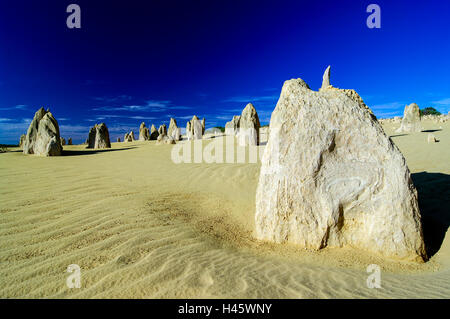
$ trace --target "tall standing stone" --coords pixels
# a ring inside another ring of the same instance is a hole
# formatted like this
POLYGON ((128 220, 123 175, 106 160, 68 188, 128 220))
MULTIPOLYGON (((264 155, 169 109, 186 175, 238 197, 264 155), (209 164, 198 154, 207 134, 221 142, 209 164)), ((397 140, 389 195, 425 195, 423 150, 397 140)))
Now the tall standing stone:
POLYGON ((233 119, 225 124, 225 135, 229 135, 233 136, 237 135, 239 126, 239 122, 240 116, 233 116, 233 119))
POLYGON ((19 141, 19 147, 22 148, 23 148, 24 142, 25 142, 26 136, 25 134, 22 134, 19 141))
POLYGON ((72 145, 73 143, 72 142, 72 138, 69 138, 67 143, 68 145, 72 145))
POLYGON ((108 129, 105 123, 100 123, 102 124, 96 124, 89 130, 88 144, 87 148, 99 149, 110 148, 111 148, 109 133, 108 129))
POLYGON ((317 249, 332 247, 352 246, 391 258, 421 261, 426 258, 417 194, 403 156, 384 131, 374 116, 353 93, 331 87, 318 92, 310 90, 307 84, 300 78, 284 82, 280 98, 271 117, 269 137, 263 156, 256 196, 256 235, 260 239, 278 242, 291 242, 306 248, 317 249))
POLYGON ((164 124, 160 125, 160 126, 158 130, 159 135, 161 135, 166 136, 167 134, 167 128, 165 124, 164 124))
POLYGON ((331 66, 328 66, 323 75, 322 84, 321 89, 325 89, 329 87, 330 85, 330 70, 331 66))
POLYGON ((159 133, 155 126, 152 124, 150 132, 150 140, 157 140, 157 139, 159 135, 159 133))
POLYGON ((139 140, 141 141, 145 141, 150 140, 150 133, 148 128, 146 127, 144 122, 142 122, 140 126, 139 133, 139 140))
POLYGON ((176 141, 177 141, 180 139, 179 128, 178 128, 176 120, 173 118, 171 118, 170 121, 168 132, 168 136, 176 141))
POLYGON ((43 156, 57 156, 61 155, 62 151, 59 128, 57 121, 49 110, 45 111, 42 107, 36 113, 28 129, 23 146, 23 154, 33 154, 43 156))
POLYGON ((404 113, 401 123, 400 127, 395 132, 399 133, 406 132, 404 133, 420 132, 422 129, 420 121, 421 119, 419 106, 415 103, 411 103, 413 104, 407 105, 405 106, 404 113))
POLYGON ((260 129, 260 123, 258 115, 254 106, 250 103, 248 103, 242 112, 239 119, 238 128, 238 138, 240 146, 251 145, 259 145, 260 135, 259 131, 260 129))

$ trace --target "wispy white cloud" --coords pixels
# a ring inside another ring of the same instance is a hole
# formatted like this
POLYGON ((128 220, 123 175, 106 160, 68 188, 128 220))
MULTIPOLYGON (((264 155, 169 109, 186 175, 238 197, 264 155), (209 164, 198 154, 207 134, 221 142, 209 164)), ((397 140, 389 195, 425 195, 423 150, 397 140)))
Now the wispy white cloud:
POLYGON ((27 105, 21 104, 19 104, 14 106, 8 107, 0 108, 0 110, 23 110, 27 108, 27 105))
POLYGON ((120 95, 112 97, 105 96, 103 97, 94 97, 93 99, 98 101, 111 102, 124 101, 131 100, 132 98, 132 97, 128 95, 123 94, 121 95, 120 95))
POLYGON ((434 101, 433 101, 430 103, 436 104, 442 106, 450 106, 450 98, 445 98, 440 100, 434 101))
POLYGON ((275 102, 279 97, 279 95, 265 95, 263 96, 238 96, 227 98, 229 99, 222 100, 222 102, 227 103, 231 102, 236 103, 247 103, 262 102, 273 101, 275 102))

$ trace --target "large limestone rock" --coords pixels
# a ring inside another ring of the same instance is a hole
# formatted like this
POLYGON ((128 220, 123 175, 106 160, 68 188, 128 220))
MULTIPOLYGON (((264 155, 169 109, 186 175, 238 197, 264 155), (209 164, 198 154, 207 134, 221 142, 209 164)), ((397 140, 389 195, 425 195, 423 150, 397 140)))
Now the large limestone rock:
POLYGON ((194 140, 202 139, 203 133, 203 128, 202 123, 197 117, 197 119, 193 119, 191 122, 191 126, 192 136, 194 140))
POLYGON ((401 126, 395 131, 398 133, 406 132, 404 133, 420 132, 422 129, 420 121, 421 120, 420 115, 420 111, 419 106, 415 103, 411 103, 413 104, 407 105, 405 106, 403 118, 401 122, 401 126))
POLYGON ((181 137, 180 130, 177 125, 176 119, 172 118, 171 117, 168 132, 168 136, 176 141, 180 140, 181 137))
POLYGON ((253 105, 249 102, 243 110, 239 119, 238 128, 238 141, 241 146, 250 145, 259 145, 260 135, 259 131, 260 129, 260 123, 258 115, 253 105))
POLYGON ((146 127, 144 122, 142 122, 140 126, 139 133, 139 140, 141 141, 145 141, 150 140, 150 133, 148 128, 146 127))
POLYGON ((157 138, 159 134, 159 133, 155 126, 152 124, 150 131, 150 140, 157 140, 157 138))
POLYGON ((234 136, 237 135, 239 126, 239 122, 240 116, 233 116, 233 119, 225 124, 225 134, 228 135, 234 136))
POLYGON ((294 79, 285 82, 278 102, 271 118, 268 142, 262 158, 262 163, 256 197, 256 233, 258 238, 279 243, 288 242, 310 249, 329 247, 351 246, 383 255, 390 258, 421 261, 426 258, 417 194, 404 158, 369 110, 354 96, 336 88, 322 89, 318 92, 310 90, 307 84, 301 79, 294 79))
POLYGON ((62 152, 62 148, 60 140, 60 135, 58 123, 49 110, 46 111, 42 108, 36 112, 27 132, 23 146, 23 154, 33 154, 41 156, 59 156, 62 152))
POLYGON ((89 130, 88 144, 87 148, 100 149, 111 148, 110 138, 109 136, 109 132, 105 123, 100 123, 102 124, 96 124, 89 130))

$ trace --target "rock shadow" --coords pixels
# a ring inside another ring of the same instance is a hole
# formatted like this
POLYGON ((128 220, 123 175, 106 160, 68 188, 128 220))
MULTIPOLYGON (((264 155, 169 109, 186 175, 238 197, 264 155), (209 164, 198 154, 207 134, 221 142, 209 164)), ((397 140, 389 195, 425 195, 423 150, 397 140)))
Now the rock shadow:
POLYGON ((418 193, 419 206, 422 218, 423 235, 428 256, 430 258, 438 252, 444 240, 447 231, 450 225, 450 175, 439 173, 420 172, 411 174, 414 184, 417 189, 418 193))
POLYGON ((64 150, 63 148, 62 156, 76 156, 91 155, 99 153, 107 152, 124 151, 136 148, 137 147, 126 147, 128 148, 112 149, 95 149, 75 150, 64 150))

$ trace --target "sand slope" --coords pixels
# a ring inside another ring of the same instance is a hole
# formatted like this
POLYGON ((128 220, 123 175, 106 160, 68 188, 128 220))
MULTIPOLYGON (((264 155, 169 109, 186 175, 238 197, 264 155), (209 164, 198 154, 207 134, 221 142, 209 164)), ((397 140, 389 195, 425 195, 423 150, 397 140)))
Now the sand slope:
POLYGON ((395 126, 386 125, 385 129, 404 154, 419 192, 420 204, 424 220, 425 235, 432 257, 426 264, 411 264, 388 261, 349 247, 312 252, 301 250, 291 245, 276 245, 257 241, 253 238, 254 220, 254 201, 260 164, 174 164, 170 159, 172 145, 158 145, 153 142, 113 143, 113 149, 103 151, 87 150, 82 146, 64 146, 66 156, 46 158, 26 156, 19 152, 0 153, 0 297, 51 298, 271 298, 448 298, 450 294, 450 233, 446 234, 450 221, 450 123, 438 124, 430 122, 424 124, 441 142, 428 145, 426 132, 403 135, 394 134, 395 126), (368 289, 366 268, 371 262, 382 266, 382 289, 368 289), (66 288, 67 268, 71 263, 81 266, 82 289, 66 288))

